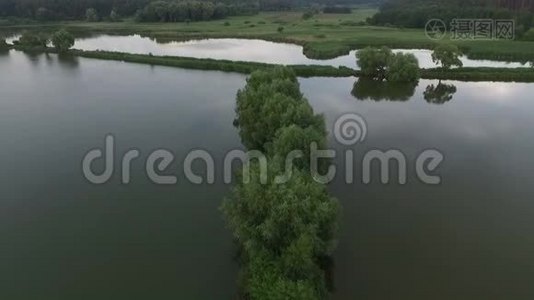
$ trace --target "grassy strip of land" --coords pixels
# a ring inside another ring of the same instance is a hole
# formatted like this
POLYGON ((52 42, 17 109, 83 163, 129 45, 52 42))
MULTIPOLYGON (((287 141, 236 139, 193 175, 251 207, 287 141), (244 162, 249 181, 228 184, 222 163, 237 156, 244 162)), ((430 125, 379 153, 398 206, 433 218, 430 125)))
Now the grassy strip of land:
MULTIPOLYGON (((249 74, 256 70, 267 69, 277 65, 273 64, 250 62, 171 56, 159 56, 102 51, 94 51, 70 50, 66 55, 97 59, 119 61, 144 64, 177 67, 186 69, 205 70, 209 70, 249 74)), ((481 67, 477 68, 469 67, 453 69, 446 70, 439 68, 425 69, 421 69, 421 78, 426 79, 458 80, 467 81, 492 81, 515 82, 534 82, 534 68, 495 68, 481 67)), ((339 67, 316 65, 289 65, 299 77, 340 77, 361 76, 360 71, 345 67, 339 67)), ((57 52, 53 48, 48 48, 43 51, 54 53, 57 52)))
POLYGON ((454 41, 448 36, 439 42, 428 38, 423 29, 413 29, 369 26, 363 25, 366 18, 373 15, 377 10, 365 8, 353 9, 353 14, 318 14, 309 19, 304 20, 301 12, 263 12, 257 15, 232 17, 222 20, 186 23, 138 23, 128 20, 113 23, 72 21, 72 22, 33 23, 25 25, 0 26, 0 31, 9 32, 18 32, 22 30, 53 31, 59 28, 65 28, 78 35, 103 34, 138 34, 154 38, 160 42, 204 38, 256 38, 265 40, 298 44, 304 46, 304 54, 310 58, 325 59, 347 54, 350 50, 371 46, 384 46, 407 49, 412 48, 431 49, 439 43, 449 42, 457 45, 464 50, 469 58, 501 60, 502 61, 534 61, 534 42, 503 40, 477 41, 454 41))
MULTIPOLYGON (((66 55, 71 55, 81 57, 106 60, 122 61, 126 62, 165 66, 176 67, 188 69, 205 70, 213 70, 227 72, 233 72, 245 74, 249 74, 256 70, 266 69, 274 67, 274 64, 224 60, 185 57, 167 56, 158 56, 137 54, 133 54, 117 52, 97 51, 70 50, 66 55)), ((291 67, 299 77, 346 77, 358 75, 356 71, 350 68, 344 67, 337 68, 332 66, 310 65, 292 65, 288 67, 291 67)), ((46 52, 56 52, 51 49, 47 49, 46 52)))
MULTIPOLYGON (((69 50, 65 55, 105 60, 121 61, 125 62, 164 66, 177 67, 186 69, 209 70, 249 74, 256 70, 267 69, 276 66, 275 64, 252 62, 210 59, 208 58, 199 58, 172 56, 157 56, 141 54, 134 54, 118 52, 100 51, 69 50)), ((429 79, 472 81, 529 82, 534 82, 534 68, 502 68, 480 67, 461 67, 463 68, 447 69, 437 68, 421 69, 421 78, 429 79)), ((289 65, 299 77, 340 77, 361 76, 361 72, 344 66, 339 67, 319 65, 289 65)), ((56 53, 57 51, 53 48, 27 48, 19 46, 6 45, 0 49, 8 50, 12 48, 22 51, 56 53)))
POLYGON ((534 82, 534 68, 500 68, 478 67, 465 67, 463 68, 444 70, 439 68, 427 69, 422 69, 421 74, 422 78, 427 79, 451 80, 470 81, 489 81, 512 82, 534 82))

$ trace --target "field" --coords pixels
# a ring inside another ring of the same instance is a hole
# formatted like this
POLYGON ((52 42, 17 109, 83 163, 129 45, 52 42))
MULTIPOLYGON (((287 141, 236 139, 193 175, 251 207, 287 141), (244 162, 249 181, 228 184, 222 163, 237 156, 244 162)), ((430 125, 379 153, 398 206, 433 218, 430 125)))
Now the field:
MULTIPOLYGON (((394 48, 433 48, 437 42, 429 39, 421 29, 410 29, 368 26, 364 24, 366 18, 373 15, 377 10, 369 8, 354 9, 351 14, 318 14, 310 19, 304 20, 301 12, 266 12, 251 16, 232 17, 227 19, 214 21, 188 23, 137 23, 130 20, 114 23, 100 22, 96 23, 80 22, 46 23, 40 24, 0 26, 1 31, 18 31, 22 29, 54 30, 59 27, 66 27, 71 31, 79 35, 97 33, 120 34, 139 34, 156 38, 159 41, 215 37, 261 38, 267 40, 289 42, 303 45, 305 54, 311 58, 324 59, 346 54, 351 50, 368 46, 388 46, 394 48)), ((466 53, 470 58, 489 59, 508 61, 534 61, 534 42, 506 41, 455 41, 466 53)), ((446 37, 442 42, 450 39, 446 37)))

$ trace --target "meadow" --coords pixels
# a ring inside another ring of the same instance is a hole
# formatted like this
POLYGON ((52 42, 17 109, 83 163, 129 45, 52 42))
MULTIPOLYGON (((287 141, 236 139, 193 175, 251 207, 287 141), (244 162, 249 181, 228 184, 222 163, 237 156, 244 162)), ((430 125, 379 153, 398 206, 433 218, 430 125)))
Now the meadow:
POLYGON ((525 62, 534 60, 534 42, 520 41, 451 41, 449 35, 440 41, 431 40, 425 34, 424 30, 403 28, 369 26, 365 24, 365 20, 376 13, 376 8, 355 8, 351 14, 317 14, 305 20, 301 11, 283 12, 263 12, 257 15, 232 17, 223 20, 183 23, 137 23, 130 19, 126 19, 121 22, 83 22, 79 21, 4 25, 0 25, 0 31, 41 30, 54 30, 63 26, 77 35, 86 35, 99 33, 116 34, 137 34, 152 37, 162 42, 167 41, 206 38, 256 38, 273 41, 294 43, 304 46, 304 54, 310 58, 325 59, 347 54, 350 50, 371 46, 387 46, 391 48, 418 49, 432 49, 438 43, 451 42, 457 44, 470 58, 525 62))

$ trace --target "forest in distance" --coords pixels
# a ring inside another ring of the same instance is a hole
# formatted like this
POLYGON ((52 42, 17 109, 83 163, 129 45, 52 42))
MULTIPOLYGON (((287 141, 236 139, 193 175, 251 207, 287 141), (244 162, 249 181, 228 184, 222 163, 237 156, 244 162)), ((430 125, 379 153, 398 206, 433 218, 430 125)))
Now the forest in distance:
POLYGON ((161 9, 167 6, 180 5, 193 2, 197 7, 207 3, 214 6, 214 10, 218 6, 220 10, 227 10, 229 15, 248 14, 256 13, 259 11, 285 11, 302 7, 317 5, 332 7, 340 5, 345 5, 366 4, 377 5, 379 1, 369 0, 340 0, 336 1, 326 0, 315 1, 301 0, 227 0, 216 1, 206 0, 187 1, 165 0, 51 0, 2 0, 0 3, 0 17, 13 17, 43 20, 83 20, 87 18, 88 10, 91 12, 96 12, 98 17, 106 20, 112 13, 122 17, 132 17, 143 12, 143 10, 161 9))

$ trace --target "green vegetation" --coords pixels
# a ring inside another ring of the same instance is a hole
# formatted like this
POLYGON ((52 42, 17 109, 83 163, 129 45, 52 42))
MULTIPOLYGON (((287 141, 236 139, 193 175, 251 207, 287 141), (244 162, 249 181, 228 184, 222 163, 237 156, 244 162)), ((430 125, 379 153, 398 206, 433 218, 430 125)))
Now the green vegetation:
POLYGON ((248 15, 257 13, 257 8, 253 6, 245 4, 230 4, 216 3, 204 1, 152 1, 136 13, 135 20, 143 22, 177 22, 204 21, 225 18, 232 15, 248 15))
POLYGON ((387 70, 389 62, 393 53, 389 48, 385 47, 378 49, 367 47, 367 48, 360 50, 356 53, 357 63, 360 68, 362 75, 369 78, 381 81, 386 78, 387 70))
POLYGON ((323 12, 326 14, 349 14, 353 11, 352 10, 350 7, 342 6, 325 6, 327 7, 323 8, 323 12))
POLYGON ((6 43, 5 39, 0 39, 0 49, 3 50, 10 48, 8 47, 10 46, 6 43))
POLYGON ((464 67, 462 68, 444 70, 440 68, 430 69, 421 69, 421 78, 428 79, 452 80, 471 81, 492 81, 515 82, 534 82, 534 68, 508 68, 468 67, 464 67))
POLYGON ((310 126, 318 127, 324 122, 322 118, 312 114, 312 108, 300 92, 298 81, 292 70, 288 68, 275 68, 273 71, 255 72, 251 76, 247 81, 247 85, 245 89, 239 91, 237 95, 237 119, 239 126, 239 133, 243 144, 249 149, 254 149, 264 151, 270 148, 276 134, 276 129, 285 127, 294 124, 305 129, 310 126))
POLYGON ((442 68, 449 69, 453 66, 461 67, 464 65, 460 59, 462 55, 461 51, 459 50, 457 46, 450 44, 443 44, 436 47, 431 55, 433 62, 437 64, 441 64, 442 68))
MULTIPOLYGON (((194 58, 188 57, 166 56, 159 56, 101 51, 92 51, 70 50, 68 55, 88 58, 119 61, 144 64, 165 66, 199 70, 209 70, 250 74, 254 71, 268 69, 277 66, 272 64, 249 62, 194 58)), ((444 70, 443 68, 421 69, 421 78, 426 79, 460 80, 469 81, 504 81, 527 82, 534 82, 534 68, 467 68, 463 68, 444 70)), ((345 67, 339 67, 315 65, 291 65, 290 68, 300 77, 334 77, 367 76, 360 71, 345 67)), ((43 47, 43 42, 48 40, 42 35, 37 35, 29 40, 36 39, 40 41, 35 43, 33 47, 15 40, 15 49, 25 51, 33 51, 58 52, 57 50, 43 47)))
POLYGON ((416 82, 420 77, 420 73, 418 61, 414 55, 410 53, 394 53, 390 58, 388 65, 386 76, 386 80, 390 82, 416 82))
MULTIPOLYGON (((209 70, 250 74, 255 71, 267 69, 275 67, 276 65, 260 63, 223 60, 190 58, 191 57, 161 56, 156 56, 115 52, 95 51, 70 50, 69 55, 88 58, 119 61, 144 64, 165 66, 199 70, 209 70)), ((469 81, 504 81, 527 82, 534 82, 534 68, 463 68, 447 70, 440 68, 434 68, 432 69, 421 69, 421 78, 426 79, 460 80, 469 81)), ((298 77, 336 77, 365 76, 359 71, 344 67, 337 68, 330 66, 308 65, 293 65, 288 67, 292 69, 298 77)), ((15 49, 22 50, 35 50, 51 52, 58 52, 54 49, 39 47, 35 48, 19 46, 15 46, 15 49)))
MULTIPOLYGON (((226 60, 204 59, 186 57, 166 56, 156 56, 115 52, 97 51, 90 51, 72 50, 68 52, 75 56, 107 60, 111 60, 156 65, 202 70, 213 70, 249 74, 257 70, 267 69, 276 66, 271 64, 248 62, 239 62, 226 60)), ((307 65, 294 65, 288 67, 294 70, 297 75, 303 77, 323 76, 328 77, 342 77, 353 76, 358 73, 354 70, 349 68, 343 67, 336 68, 331 66, 307 65)))
POLYGON ((14 45, 15 45, 17 49, 23 50, 36 51, 42 51, 46 50, 48 42, 48 37, 42 34, 37 34, 30 32, 25 32, 18 41, 14 41, 14 45))
POLYGON ((428 20, 433 19, 442 19, 446 24, 450 24, 453 19, 515 19, 517 29, 521 27, 523 31, 527 30, 534 25, 534 2, 530 1, 476 0, 470 1, 458 0, 387 0, 380 8, 380 12, 370 18, 369 23, 376 25, 391 25, 415 28, 424 28, 428 20))
POLYGON ((86 10, 85 17, 86 21, 91 22, 98 22, 99 20, 99 18, 97 10, 93 8, 89 8, 86 10))
POLYGON ((74 45, 75 41, 74 37, 68 32, 64 30, 60 30, 52 35, 51 38, 51 42, 58 52, 65 52, 67 51, 74 45))
MULTIPOLYGON (((319 14, 308 20, 302 20, 302 12, 264 12, 251 16, 236 16, 227 18, 228 23, 233 26, 224 26, 220 20, 185 23, 138 23, 126 18, 123 22, 53 22, 6 26, 3 30, 46 30, 53 32, 61 28, 65 28, 76 35, 104 33, 109 34, 138 34, 155 38, 159 41, 169 41, 205 38, 256 38, 278 42, 286 42, 302 45, 306 56, 312 58, 324 59, 348 54, 351 49, 361 49, 368 46, 413 49, 433 49, 441 43, 427 39, 423 29, 411 29, 387 27, 380 27, 365 25, 365 20, 377 11, 373 9, 353 9, 352 14, 319 14), (276 30, 281 26, 285 27, 281 34, 276 30), (257 24, 251 28, 249 24, 257 24)), ((503 61, 529 61, 534 60, 534 42, 522 41, 497 40, 493 41, 448 41, 462 50, 471 59, 489 59, 503 61)), ((450 39, 446 36, 444 40, 450 39)))
POLYGON ((328 195, 325 186, 314 181, 311 175, 309 165, 305 163, 292 165, 292 175, 284 182, 277 181, 275 175, 285 174, 285 157, 290 150, 301 150, 309 156, 301 158, 303 163, 310 160, 308 149, 310 145, 302 141, 314 142, 321 146, 326 144, 326 131, 323 117, 314 114, 306 99, 301 94, 295 74, 289 68, 279 68, 254 72, 248 80, 245 88, 237 93, 237 121, 243 143, 250 150, 263 150, 267 157, 267 169, 263 171, 258 162, 249 162, 251 176, 248 182, 242 178, 234 189, 232 197, 224 201, 222 208, 228 223, 240 248, 241 276, 241 293, 243 299, 326 299, 328 294, 324 262, 331 254, 335 246, 334 236, 337 230, 338 202, 328 195), (261 123, 264 127, 257 125, 254 121, 261 123))
POLYGON ((119 16, 118 12, 114 9, 110 12, 109 19, 112 22, 116 22, 121 21, 120 14, 119 16))
POLYGON ((389 48, 385 47, 378 49, 369 47, 356 52, 357 62, 360 67, 362 75, 368 78, 380 81, 387 80, 390 82, 414 82, 418 80, 420 76, 418 62, 413 54, 398 53, 394 54, 389 48))

